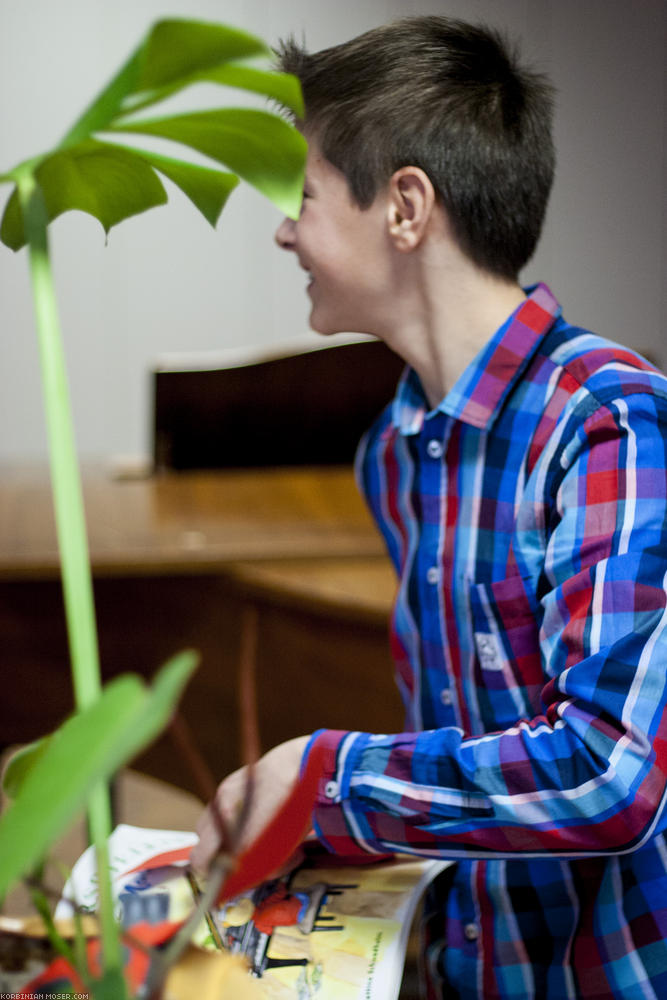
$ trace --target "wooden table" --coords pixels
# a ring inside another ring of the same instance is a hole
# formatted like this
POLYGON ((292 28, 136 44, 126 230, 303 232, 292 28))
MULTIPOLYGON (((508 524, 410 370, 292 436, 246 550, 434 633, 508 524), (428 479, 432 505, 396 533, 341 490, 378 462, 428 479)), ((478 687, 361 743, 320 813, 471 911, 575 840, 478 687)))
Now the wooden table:
MULTIPOLYGON (((321 726, 388 731, 400 727, 402 715, 392 681, 385 627, 394 588, 393 575, 379 538, 347 468, 278 469, 166 474, 143 479, 117 480, 100 468, 84 470, 84 489, 103 671, 105 678, 129 670, 148 676, 177 649, 195 646, 201 653, 201 665, 183 700, 182 710, 213 773, 218 777, 240 763, 237 697, 240 629, 244 608, 255 608, 259 622, 257 668, 259 725, 263 748, 321 726)), ((30 740, 55 725, 72 707, 50 490, 45 469, 11 468, 0 473, 0 658, 4 691, 0 706, 0 741, 5 744, 30 740)), ((194 790, 193 780, 181 757, 163 738, 137 762, 147 772, 194 790)))
MULTIPOLYGON (((102 469, 84 469, 83 482, 91 558, 96 575, 187 572, 192 574, 226 566, 235 561, 274 560, 301 556, 310 558, 381 555, 384 549, 356 487, 350 469, 333 467, 174 473, 135 479, 116 479, 102 469)), ((40 578, 58 573, 58 560, 48 476, 41 468, 15 468, 0 470, 0 578, 40 578)))

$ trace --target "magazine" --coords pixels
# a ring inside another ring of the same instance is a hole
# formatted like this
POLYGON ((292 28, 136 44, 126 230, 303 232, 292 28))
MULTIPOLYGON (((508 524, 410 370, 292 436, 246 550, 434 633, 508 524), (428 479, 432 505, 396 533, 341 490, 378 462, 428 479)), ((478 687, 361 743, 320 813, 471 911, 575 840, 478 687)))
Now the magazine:
MULTIPOLYGON (((272 879, 211 910, 194 937, 195 944, 244 956, 263 997, 290 1000, 393 1000, 398 996, 412 917, 426 886, 448 863, 427 861, 402 856, 366 865, 340 865, 332 855, 310 850, 303 864, 279 878, 272 879)), ((120 923, 130 927, 142 922, 170 925, 184 921, 198 892, 188 868, 189 851, 196 840, 195 834, 124 826, 116 827, 108 845, 120 923)), ((93 912, 96 904, 96 870, 94 852, 90 847, 76 863, 55 914, 57 919, 71 917, 71 903, 93 912)))
MULTIPOLYGON (((280 878, 269 881, 214 910, 195 938, 195 943, 244 955, 265 996, 307 1000, 390 1000, 398 996, 411 921, 425 887, 447 864, 403 857, 368 865, 340 866, 330 854, 310 855, 305 864, 280 878)), ((109 851, 121 923, 130 925, 142 920, 182 921, 193 906, 193 887, 186 871, 189 852, 197 837, 193 834, 119 826, 111 836, 109 851)), ((75 865, 63 895, 88 908, 95 909, 95 855, 90 847, 75 865)), ((68 904, 63 900, 55 915, 66 916, 68 904)))

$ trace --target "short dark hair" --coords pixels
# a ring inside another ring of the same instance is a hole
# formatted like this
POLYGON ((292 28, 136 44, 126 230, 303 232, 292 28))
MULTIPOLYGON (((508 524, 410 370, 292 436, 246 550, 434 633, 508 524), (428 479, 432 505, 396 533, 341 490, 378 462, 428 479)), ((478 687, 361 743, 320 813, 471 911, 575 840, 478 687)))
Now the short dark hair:
POLYGON ((545 76, 520 66, 513 50, 496 30, 438 16, 408 17, 375 28, 349 41, 310 55, 292 39, 282 42, 277 51, 280 68, 299 77, 305 101, 305 130, 315 137, 324 156, 345 175, 351 194, 361 208, 367 208, 398 167, 417 165, 427 173, 446 212, 460 247, 475 264, 491 273, 513 280, 534 252, 541 230, 553 177, 555 156, 552 137, 553 89, 545 76))

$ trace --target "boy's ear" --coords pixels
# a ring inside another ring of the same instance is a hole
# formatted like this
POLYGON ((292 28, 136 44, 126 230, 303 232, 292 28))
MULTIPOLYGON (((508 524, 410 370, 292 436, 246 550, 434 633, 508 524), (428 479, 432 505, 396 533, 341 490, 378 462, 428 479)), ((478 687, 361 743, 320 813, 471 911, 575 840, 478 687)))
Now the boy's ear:
POLYGON ((388 187, 388 222, 389 236, 398 251, 409 252, 417 247, 422 240, 436 203, 435 189, 428 176, 421 168, 414 166, 405 166, 396 171, 390 179, 388 187))

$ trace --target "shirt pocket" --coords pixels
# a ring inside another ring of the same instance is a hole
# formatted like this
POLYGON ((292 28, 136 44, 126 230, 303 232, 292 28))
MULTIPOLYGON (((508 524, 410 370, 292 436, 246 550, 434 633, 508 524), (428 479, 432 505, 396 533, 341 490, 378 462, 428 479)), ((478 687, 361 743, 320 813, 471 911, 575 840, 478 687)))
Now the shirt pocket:
POLYGON ((529 583, 517 575, 503 580, 490 583, 471 583, 470 592, 475 657, 473 669, 477 700, 483 726, 486 731, 506 727, 523 718, 531 718, 542 710, 541 693, 546 681, 542 663, 539 628, 541 609, 529 583))

